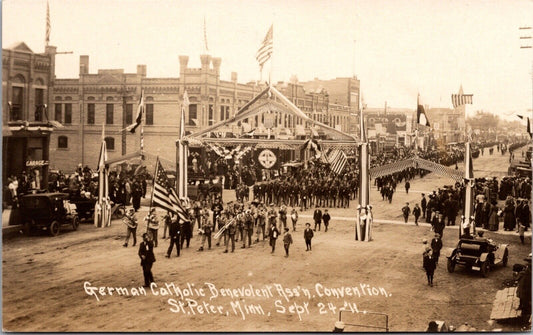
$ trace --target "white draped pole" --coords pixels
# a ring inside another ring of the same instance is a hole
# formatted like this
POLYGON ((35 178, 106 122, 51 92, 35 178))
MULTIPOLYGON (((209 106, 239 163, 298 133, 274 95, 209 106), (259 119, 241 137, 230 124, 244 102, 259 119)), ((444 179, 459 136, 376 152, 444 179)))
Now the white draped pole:
POLYGON ((466 148, 465 153, 465 174, 464 178, 465 188, 464 211, 463 213, 464 219, 461 226, 460 233, 462 235, 467 231, 475 233, 475 223, 473 219, 473 214, 474 210, 473 205, 474 195, 472 190, 475 182, 473 171, 472 157, 471 154, 470 142, 468 140, 465 144, 466 148), (472 231, 469 230, 472 228, 472 231))
POLYGON ((181 198, 187 198, 188 194, 187 193, 187 167, 188 145, 187 141, 184 139, 185 135, 185 111, 189 104, 188 96, 186 90, 184 93, 181 111, 180 124, 180 130, 178 148, 179 171, 178 172, 178 196, 181 198))
POLYGON ((371 241, 372 225, 372 211, 369 202, 370 185, 369 172, 369 157, 368 142, 365 130, 363 111, 361 108, 360 117, 360 140, 361 142, 359 146, 359 169, 360 173, 359 182, 359 203, 357 215, 356 226, 355 239, 359 241, 371 241))
POLYGON ((105 167, 105 162, 107 159, 107 154, 105 138, 105 126, 103 123, 102 128, 102 140, 101 147, 98 164, 98 198, 95 204, 94 223, 95 227, 103 227, 107 225, 106 208, 106 199, 108 194, 106 170, 105 167))

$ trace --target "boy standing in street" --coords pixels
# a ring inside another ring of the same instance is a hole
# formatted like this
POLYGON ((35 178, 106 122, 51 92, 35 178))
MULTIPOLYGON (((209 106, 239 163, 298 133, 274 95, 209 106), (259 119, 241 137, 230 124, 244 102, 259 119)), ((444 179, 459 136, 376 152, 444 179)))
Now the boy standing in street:
POLYGON ((284 246, 286 254, 285 257, 288 257, 289 255, 289 248, 291 243, 292 245, 293 241, 292 236, 289 231, 289 228, 287 227, 284 229, 285 231, 283 238, 284 246))
POLYGON ((313 231, 310 227, 310 223, 306 223, 306 227, 304 231, 304 237, 306 245, 306 251, 311 251, 311 241, 314 235, 313 231))

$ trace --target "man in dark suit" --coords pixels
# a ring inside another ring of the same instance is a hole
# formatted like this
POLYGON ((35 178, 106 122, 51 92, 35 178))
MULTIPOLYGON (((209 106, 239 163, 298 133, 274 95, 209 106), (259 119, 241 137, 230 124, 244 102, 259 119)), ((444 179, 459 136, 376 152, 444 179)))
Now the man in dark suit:
POLYGON ((141 265, 143 269, 144 279, 145 282, 144 287, 148 287, 154 281, 153 276, 151 269, 153 264, 156 260, 153 251, 153 243, 147 233, 144 233, 142 237, 143 237, 143 242, 140 243, 139 251, 138 254, 141 260, 141 265))
POLYGON ((313 215, 314 222, 315 222, 314 230, 315 232, 318 225, 318 231, 320 231, 320 227, 322 218, 322 211, 318 208, 316 208, 313 215))
POLYGON ((180 225, 178 221, 178 217, 174 215, 170 218, 169 231, 170 243, 169 247, 167 251, 166 258, 170 258, 171 253, 174 246, 175 245, 176 246, 177 256, 178 257, 180 256, 181 232, 180 225))

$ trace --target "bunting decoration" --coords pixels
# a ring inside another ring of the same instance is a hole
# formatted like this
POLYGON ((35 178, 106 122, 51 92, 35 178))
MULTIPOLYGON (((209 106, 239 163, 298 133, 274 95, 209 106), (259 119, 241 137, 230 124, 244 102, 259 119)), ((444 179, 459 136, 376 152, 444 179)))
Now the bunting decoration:
POLYGON ((185 115, 189 105, 189 100, 186 89, 183 95, 183 99, 181 107, 180 124, 178 144, 178 167, 177 171, 179 172, 177 183, 178 189, 178 194, 181 199, 186 199, 188 195, 188 170, 187 172, 188 164, 187 160, 188 154, 188 142, 185 138, 186 134, 185 127, 185 115))
POLYGON ((418 95, 417 102, 417 124, 423 125, 429 127, 430 127, 430 124, 425 112, 424 107, 420 102, 420 95, 418 95))
POLYGON ((370 188, 369 167, 369 151, 367 137, 364 124, 364 119, 363 110, 360 111, 360 135, 361 143, 359 146, 359 159, 358 159, 360 175, 359 186, 359 204, 357 208, 355 235, 355 240, 360 241, 371 241, 372 237, 372 231, 373 219, 372 208, 369 203, 370 188))
POLYGON ((94 225, 97 227, 107 227, 111 225, 111 204, 108 196, 109 192, 108 169, 106 165, 107 157, 107 151, 105 137, 105 125, 102 125, 102 139, 98 163, 98 198, 95 204, 94 221, 94 225))

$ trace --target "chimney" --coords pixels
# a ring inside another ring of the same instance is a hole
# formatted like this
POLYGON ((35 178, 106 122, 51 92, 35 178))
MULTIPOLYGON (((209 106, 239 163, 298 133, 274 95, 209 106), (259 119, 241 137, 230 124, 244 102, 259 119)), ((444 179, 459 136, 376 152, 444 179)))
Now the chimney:
POLYGON ((137 75, 139 75, 143 77, 146 77, 147 73, 147 66, 145 65, 137 65, 137 75))
POLYGON ((80 58, 80 75, 87 74, 89 73, 89 56, 87 55, 81 55, 80 58))
POLYGON ((238 78, 237 72, 232 72, 231 75, 231 81, 233 82, 237 82, 237 78, 238 78))

